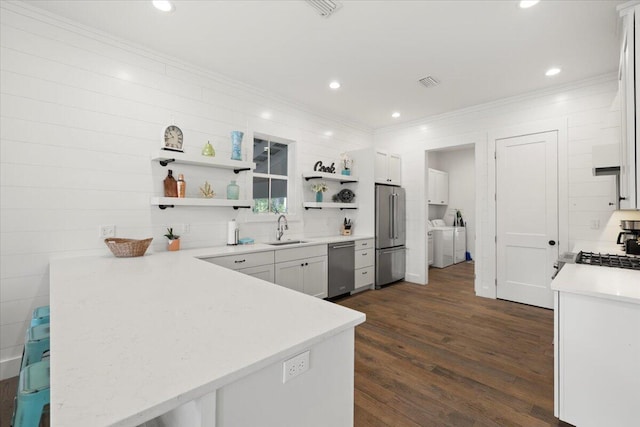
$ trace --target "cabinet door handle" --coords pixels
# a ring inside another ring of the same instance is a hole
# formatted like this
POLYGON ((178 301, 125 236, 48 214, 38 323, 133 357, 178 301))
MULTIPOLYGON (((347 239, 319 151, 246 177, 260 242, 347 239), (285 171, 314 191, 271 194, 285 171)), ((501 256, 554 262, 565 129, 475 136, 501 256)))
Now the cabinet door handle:
POLYGON ((306 266, 310 265, 307 263, 309 262, 305 263, 305 267, 306 266))
POLYGON ((363 271, 364 272, 360 273, 364 275, 368 273, 367 271, 363 271))
POLYGON ((366 256, 367 254, 368 253, 364 252, 363 251, 362 256, 366 256))
POLYGON ((241 260, 235 260, 234 263, 243 263, 247 260, 245 259, 241 260))

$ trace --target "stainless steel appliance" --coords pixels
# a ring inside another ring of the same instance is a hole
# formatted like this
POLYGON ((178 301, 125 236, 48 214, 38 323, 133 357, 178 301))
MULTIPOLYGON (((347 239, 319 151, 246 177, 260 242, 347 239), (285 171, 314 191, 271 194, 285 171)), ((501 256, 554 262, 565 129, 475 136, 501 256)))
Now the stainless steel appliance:
POLYGON ((635 270, 640 270, 640 257, 629 255, 606 254, 581 251, 577 253, 566 252, 562 254, 554 266, 557 270, 552 278, 555 278, 565 264, 582 264, 607 267, 621 268, 635 270))
POLYGON ((328 245, 328 298, 348 293, 355 289, 355 241, 348 241, 328 245))
POLYGON ((617 236, 617 244, 621 244, 623 249, 627 254, 640 255, 640 220, 621 220, 620 227, 624 230, 617 236))
POLYGON ((405 190, 399 187, 383 185, 376 185, 375 198, 376 207, 375 212, 376 273, 375 278, 375 288, 379 290, 381 286, 404 279, 405 274, 406 260, 405 252, 406 212, 406 203, 405 190))

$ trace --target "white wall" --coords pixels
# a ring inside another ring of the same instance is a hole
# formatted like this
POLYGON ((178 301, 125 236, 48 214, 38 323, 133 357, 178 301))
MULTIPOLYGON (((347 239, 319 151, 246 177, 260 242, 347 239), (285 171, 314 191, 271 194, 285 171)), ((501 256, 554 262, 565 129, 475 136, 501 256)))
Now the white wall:
MULTIPOLYGON (((154 237, 152 251, 165 251, 164 228, 189 223, 191 232, 182 236, 183 249, 226 244, 226 222, 236 217, 240 223, 241 235, 254 237, 257 241, 274 240, 275 215, 266 222, 250 222, 252 215, 227 208, 181 208, 162 210, 149 205, 150 196, 159 196, 167 169, 149 159, 159 148, 164 127, 176 123, 185 133, 185 151, 198 153, 209 139, 219 156, 230 156, 230 130, 245 131, 243 153, 249 159, 253 131, 297 141, 295 165, 297 177, 317 161, 338 162, 340 152, 372 147, 372 132, 310 111, 303 106, 289 104, 270 95, 176 61, 23 5, 1 2, 1 70, 0 302, 0 378, 16 375, 23 337, 33 307, 49 303, 48 264, 51 257, 110 254, 97 234, 100 224, 116 224, 117 236, 135 238, 154 237), (272 114, 269 120, 260 117, 265 110, 272 114), (323 136, 330 129, 332 137, 323 136)), ((300 205, 309 188, 300 178, 294 183, 297 215, 291 216, 289 236, 337 234, 344 215, 340 210, 303 211, 300 205)), ((195 195, 206 178, 219 196, 224 197, 226 184, 237 178, 243 198, 250 196, 251 175, 174 165, 174 174, 185 173, 188 195, 195 195)), ((357 211, 348 211, 357 225, 357 211)))
POLYGON ((568 177, 561 192, 569 195, 563 203, 567 205, 568 241, 561 241, 561 247, 571 248, 578 240, 596 241, 601 238, 602 229, 590 230, 591 220, 600 219, 600 227, 604 227, 613 210, 608 204, 612 198, 613 187, 610 177, 594 177, 591 173, 591 146, 608 142, 619 130, 619 123, 615 122, 611 107, 617 90, 617 82, 612 75, 591 80, 507 99, 421 120, 408 125, 385 128, 375 131, 375 146, 401 153, 403 157, 403 186, 407 187, 407 193, 415 196, 408 211, 414 210, 419 213, 408 219, 408 240, 407 277, 419 283, 427 283, 425 263, 425 224, 418 219, 425 217, 425 193, 423 173, 424 162, 415 159, 425 158, 424 151, 475 143, 476 172, 475 177, 477 215, 476 248, 476 293, 487 296, 495 292, 493 265, 494 255, 490 250, 493 238, 489 201, 493 198, 493 190, 489 178, 489 169, 492 165, 493 153, 488 153, 489 139, 508 128, 545 128, 549 122, 559 123, 566 138, 561 138, 562 149, 567 151, 567 160, 558 166, 568 177))

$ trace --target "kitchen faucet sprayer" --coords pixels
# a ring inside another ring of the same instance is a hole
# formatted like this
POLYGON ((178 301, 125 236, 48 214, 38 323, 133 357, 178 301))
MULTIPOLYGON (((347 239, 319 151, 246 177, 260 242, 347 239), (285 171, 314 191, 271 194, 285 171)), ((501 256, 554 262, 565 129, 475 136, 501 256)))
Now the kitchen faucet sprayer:
POLYGON ((278 217, 277 224, 276 238, 279 242, 280 241, 283 235, 285 230, 288 230, 288 223, 285 215, 281 215, 278 217), (283 220, 284 218, 284 224, 281 224, 281 220, 283 220))

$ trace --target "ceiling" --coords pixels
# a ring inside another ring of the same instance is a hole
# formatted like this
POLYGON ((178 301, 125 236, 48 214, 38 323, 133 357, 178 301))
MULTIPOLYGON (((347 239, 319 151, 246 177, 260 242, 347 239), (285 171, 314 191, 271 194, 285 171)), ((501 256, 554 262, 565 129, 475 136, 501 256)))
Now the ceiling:
POLYGON ((616 6, 624 1, 570 1, 544 0, 530 9, 520 9, 517 1, 377 1, 341 0, 341 8, 329 18, 323 18, 306 1, 204 1, 174 0, 175 11, 163 14, 152 7, 151 1, 85 0, 56 1, 26 0, 30 4, 170 56, 177 63, 193 64, 309 107, 375 129, 494 100, 614 72, 618 64, 618 17, 616 6), (416 80, 431 75, 441 82, 438 87, 424 88, 416 80), (544 73, 552 65, 563 69, 559 75, 547 78, 544 73), (330 90, 327 85, 334 79, 343 84, 339 90, 330 90), (402 114, 397 120, 390 116, 395 110, 402 114))

